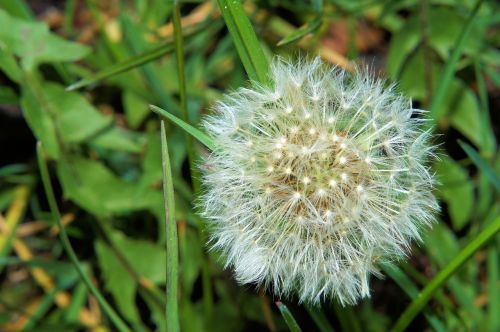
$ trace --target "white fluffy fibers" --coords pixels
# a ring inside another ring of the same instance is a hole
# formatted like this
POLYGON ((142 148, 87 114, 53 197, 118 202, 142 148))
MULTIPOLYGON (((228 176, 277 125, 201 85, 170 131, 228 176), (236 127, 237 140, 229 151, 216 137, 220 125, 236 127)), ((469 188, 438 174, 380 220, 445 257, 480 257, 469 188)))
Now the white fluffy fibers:
POLYGON ((369 296, 369 275, 377 272, 376 263, 379 259, 391 260, 406 255, 411 239, 419 239, 419 230, 433 221, 438 205, 432 193, 434 179, 425 161, 433 155, 433 147, 429 145, 429 133, 422 130, 421 111, 412 108, 411 101, 395 93, 393 86, 386 88, 383 82, 358 71, 353 74, 329 67, 318 58, 290 63, 277 59, 271 68, 271 87, 262 87, 253 83, 250 88, 243 88, 229 95, 215 106, 214 114, 205 120, 205 128, 218 146, 205 161, 203 181, 205 192, 201 200, 203 214, 208 220, 213 248, 222 252, 241 283, 255 283, 269 288, 278 296, 297 295, 300 301, 318 304, 323 298, 335 297, 343 304, 354 304, 360 298, 369 296))

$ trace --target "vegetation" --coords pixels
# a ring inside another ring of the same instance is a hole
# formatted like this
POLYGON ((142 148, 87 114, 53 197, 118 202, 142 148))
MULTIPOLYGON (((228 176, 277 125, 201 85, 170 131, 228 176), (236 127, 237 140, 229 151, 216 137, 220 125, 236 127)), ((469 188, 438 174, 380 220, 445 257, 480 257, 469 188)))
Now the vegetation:
POLYGON ((500 4, 485 0, 384 0, 236 1, 230 0, 181 2, 158 0, 112 0, 22 1, 0 1, 0 135, 2 150, 0 162, 0 331, 103 331, 301 331, 423 331, 500 331, 500 201, 500 161, 497 145, 500 98, 500 4), (260 287, 238 285, 220 252, 208 250, 206 222, 197 209, 202 160, 215 146, 201 128, 200 119, 211 112, 214 103, 226 93, 248 85, 248 79, 267 85, 269 65, 276 54, 288 58, 320 55, 326 62, 352 72, 356 65, 367 65, 372 74, 398 83, 396 90, 412 98, 414 107, 426 110, 439 157, 432 166, 439 183, 435 191, 442 209, 431 229, 423 230, 422 243, 413 243, 409 260, 378 265, 384 278, 370 278, 370 297, 351 307, 328 300, 318 307, 298 303, 297 297, 277 298, 260 287))

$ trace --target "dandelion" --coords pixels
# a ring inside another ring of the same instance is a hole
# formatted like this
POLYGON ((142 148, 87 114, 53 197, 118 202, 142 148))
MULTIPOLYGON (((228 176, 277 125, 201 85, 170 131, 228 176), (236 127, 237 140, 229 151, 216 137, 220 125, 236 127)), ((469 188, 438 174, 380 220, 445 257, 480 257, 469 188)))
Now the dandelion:
POLYGON ((412 240, 419 240, 421 228, 433 222, 438 205, 432 193, 434 181, 426 162, 433 154, 433 147, 429 145, 429 132, 422 129, 421 111, 412 108, 411 102, 394 91, 394 86, 386 88, 383 81, 374 79, 359 71, 352 75, 336 68, 329 68, 318 59, 311 61, 299 60, 295 65, 278 59, 272 64, 271 87, 262 87, 255 84, 229 95, 215 106, 215 114, 205 119, 205 127, 218 147, 206 160, 203 181, 205 192, 201 200, 203 214, 209 222, 212 247, 224 254, 228 266, 233 267, 238 282, 262 285, 280 297, 295 294, 301 302, 318 303, 326 298, 337 298, 343 305, 356 303, 359 299, 370 295, 369 276, 377 273, 377 260, 394 260, 407 255, 412 240))

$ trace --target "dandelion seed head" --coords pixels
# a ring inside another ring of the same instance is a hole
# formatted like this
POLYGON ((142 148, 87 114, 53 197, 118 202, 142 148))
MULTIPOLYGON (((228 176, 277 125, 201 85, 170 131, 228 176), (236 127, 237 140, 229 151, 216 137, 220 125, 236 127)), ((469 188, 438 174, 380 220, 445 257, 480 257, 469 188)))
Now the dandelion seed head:
POLYGON ((428 133, 421 128, 421 120, 410 116, 414 110, 408 109, 409 100, 396 93, 394 89, 360 71, 350 74, 336 68, 329 68, 319 59, 290 63, 278 59, 272 64, 270 89, 256 84, 228 95, 214 107, 214 114, 205 119, 204 126, 218 147, 206 158, 203 173, 204 194, 200 200, 202 213, 209 223, 211 247, 224 253, 239 282, 259 284, 270 289, 278 296, 297 295, 300 301, 314 303, 334 297, 344 304, 354 304, 361 298, 369 296, 369 277, 377 272, 375 261, 392 260, 406 256, 411 240, 418 240, 421 228, 432 223, 438 206, 432 192, 434 180, 426 165, 433 152, 428 133))

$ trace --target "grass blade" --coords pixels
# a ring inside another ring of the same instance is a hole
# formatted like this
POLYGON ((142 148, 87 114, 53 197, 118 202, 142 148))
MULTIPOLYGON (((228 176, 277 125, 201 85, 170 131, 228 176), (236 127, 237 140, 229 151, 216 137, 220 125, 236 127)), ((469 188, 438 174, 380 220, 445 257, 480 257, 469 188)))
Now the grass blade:
MULTIPOLYGON (((189 119, 187 105, 187 97, 185 73, 183 40, 180 7, 179 3, 175 2, 173 13, 173 21, 174 41, 178 75, 179 87, 180 111, 182 120, 189 124, 189 119)), ((207 325, 211 326, 213 311, 213 299, 209 265, 208 262, 208 256, 204 254, 204 262, 202 266, 203 307, 207 325)), ((191 135, 185 132, 186 147, 192 183, 195 195, 199 194, 201 190, 201 185, 200 180, 201 178, 199 170, 196 164, 196 152, 194 148, 191 135)), ((200 237, 203 243, 202 247, 207 241, 204 231, 204 227, 200 227, 200 237)))
POLYGON ((299 326, 294 318, 292 314, 287 307, 287 306, 280 301, 276 301, 276 304, 280 311, 288 327, 291 332, 301 332, 301 330, 299 326))
POLYGON ((320 332, 333 332, 334 330, 330 324, 322 309, 318 307, 318 308, 313 307, 309 305, 305 305, 306 309, 318 328, 320 332))
POLYGON ((90 77, 85 78, 70 85, 66 88, 67 91, 71 91, 94 84, 100 81, 129 70, 140 66, 157 59, 168 53, 173 52, 175 46, 171 43, 167 43, 167 44, 160 46, 149 51, 143 53, 139 55, 132 57, 125 61, 109 67, 97 73, 90 77))
POLYGON ((487 255, 488 286, 488 292, 490 297, 489 301, 488 314, 488 323, 490 331, 500 331, 500 317, 497 312, 500 312, 500 287, 497 280, 500 280, 499 269, 499 257, 497 248, 494 246, 492 246, 487 255))
MULTIPOLYGON (((413 300, 418 296, 418 289, 400 268, 390 263, 385 263, 380 265, 384 271, 390 278, 394 280, 399 287, 413 300)), ((431 314, 424 312, 424 316, 435 331, 441 332, 445 332, 446 330, 444 326, 437 317, 431 314)))
POLYGON ((456 65, 463 51, 465 45, 465 41, 467 38, 475 21, 476 16, 482 3, 485 0, 478 0, 459 36, 451 55, 448 60, 437 86, 435 93, 430 106, 430 118, 436 120, 445 114, 438 113, 439 108, 444 99, 446 93, 449 85, 452 80, 456 65))
POLYGON ((421 311, 437 290, 439 290, 450 277, 457 272, 460 267, 478 250, 492 238, 500 229, 500 217, 498 217, 490 224, 469 243, 465 248, 461 250, 453 260, 438 273, 418 295, 399 318, 391 331, 394 332, 399 332, 404 331, 415 317, 421 311))
POLYGON ((227 27, 246 71, 250 79, 254 81, 266 84, 268 80, 267 74, 269 65, 259 42, 251 24, 243 9, 240 1, 228 0, 218 0, 219 7, 227 27))
POLYGON ((496 150, 496 143, 492 132, 492 128, 489 109, 488 93, 484 76, 483 71, 482 65, 477 58, 474 62, 474 68, 480 105, 481 107, 481 119, 480 123, 481 141, 480 151, 489 155, 493 155, 496 150))
POLYGON ((317 30, 321 25, 322 21, 322 17, 323 16, 319 15, 311 21, 300 27, 289 35, 280 40, 277 44, 277 46, 282 46, 290 44, 317 30))
POLYGON ((91 280, 85 272, 72 247, 65 229, 64 225, 62 224, 61 217, 53 190, 45 158, 45 153, 41 142, 37 142, 37 156, 41 177, 52 217, 56 222, 59 228, 59 236, 64 249, 75 267, 81 278, 88 288, 89 290, 95 297, 104 312, 112 322, 118 331, 123 332, 129 332, 131 331, 110 305, 108 303, 98 289, 93 284, 91 280))
POLYGON ((355 332, 362 332, 361 328, 357 320, 353 309, 351 306, 347 306, 343 307, 338 301, 333 301, 333 307, 342 331, 355 332))
MULTIPOLYGON (((183 121, 189 124, 190 123, 188 114, 187 103, 187 97, 185 73, 182 28, 180 20, 180 6, 178 2, 176 2, 173 11, 173 22, 174 40, 179 86, 179 105, 181 117, 183 121)), ((186 147, 194 191, 197 194, 200 190, 200 178, 198 170, 195 163, 196 155, 193 145, 191 136, 186 132, 185 133, 186 147)))
POLYGON ((164 121, 161 121, 161 137, 162 157, 163 179, 163 187, 165 207, 166 237, 166 250, 167 254, 166 271, 167 275, 166 290, 166 295, 167 299, 166 306, 167 332, 176 332, 180 330, 179 324, 178 305, 178 268, 179 262, 178 245, 177 226, 175 216, 175 208, 173 182, 166 135, 164 121))
POLYGON ((154 105, 150 105, 150 109, 154 112, 166 118, 172 122, 180 127, 196 139, 201 143, 211 150, 215 150, 216 146, 212 139, 207 135, 198 129, 185 122, 179 118, 164 110, 154 105))
POLYGON ((468 144, 460 140, 458 142, 462 148, 480 170, 485 173, 485 174, 494 186, 498 192, 500 190, 500 180, 493 168, 483 159, 475 149, 468 144))

